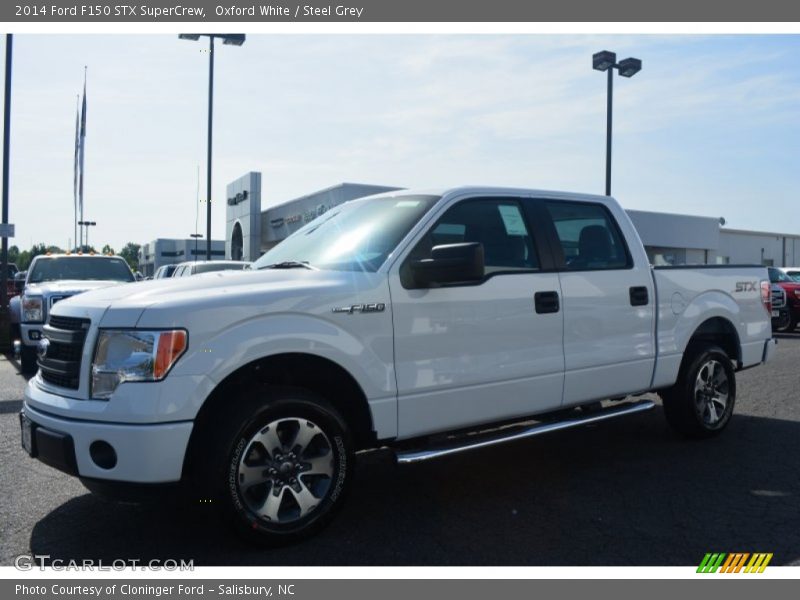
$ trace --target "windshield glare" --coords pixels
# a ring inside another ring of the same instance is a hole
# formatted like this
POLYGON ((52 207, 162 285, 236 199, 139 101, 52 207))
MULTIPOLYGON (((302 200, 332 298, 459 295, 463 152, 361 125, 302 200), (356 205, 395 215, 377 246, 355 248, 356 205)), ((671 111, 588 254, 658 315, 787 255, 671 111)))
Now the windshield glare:
POLYGON ((33 266, 28 278, 28 283, 38 283, 48 281, 71 280, 95 280, 129 282, 134 281, 134 277, 124 260, 115 258, 83 257, 55 257, 38 259, 33 266))
POLYGON ((381 266, 397 245, 413 226, 439 198, 438 196, 418 195, 379 197, 351 201, 333 208, 300 229, 263 255, 252 267, 258 269, 281 263, 300 262, 321 269, 375 272, 381 266))

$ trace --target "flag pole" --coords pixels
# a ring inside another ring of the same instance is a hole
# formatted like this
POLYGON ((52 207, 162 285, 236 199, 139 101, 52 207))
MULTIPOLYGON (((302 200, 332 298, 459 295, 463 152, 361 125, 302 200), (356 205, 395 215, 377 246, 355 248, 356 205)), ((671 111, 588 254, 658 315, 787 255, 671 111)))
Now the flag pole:
MULTIPOLYGON (((80 155, 79 160, 80 164, 79 189, 79 204, 80 222, 84 222, 84 198, 83 194, 84 190, 84 170, 86 127, 86 115, 87 103, 86 94, 87 66, 85 66, 84 77, 84 84, 83 99, 81 111, 80 132, 80 155)), ((83 229, 81 226, 80 231, 80 245, 79 249, 82 250, 84 242, 83 229)))
POLYGON ((74 235, 72 239, 77 246, 78 240, 78 236, 77 232, 78 226, 78 176, 79 144, 80 146, 79 135, 80 107, 80 94, 76 94, 76 116, 75 129, 74 152, 74 168, 73 189, 74 211, 74 235))

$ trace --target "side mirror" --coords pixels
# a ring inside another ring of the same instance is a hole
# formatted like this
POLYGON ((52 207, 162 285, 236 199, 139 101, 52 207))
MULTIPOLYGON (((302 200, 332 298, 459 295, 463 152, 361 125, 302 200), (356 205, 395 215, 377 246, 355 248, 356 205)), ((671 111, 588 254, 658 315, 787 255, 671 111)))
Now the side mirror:
POLYGON ((482 280, 484 276, 484 252, 482 244, 475 242, 441 245, 433 247, 430 259, 414 260, 410 265, 414 281, 419 287, 429 287, 433 284, 441 284, 467 282, 476 282, 482 280))
POLYGON ((14 287, 16 291, 20 293, 24 290, 25 284, 25 280, 23 279, 19 279, 14 281, 14 287))

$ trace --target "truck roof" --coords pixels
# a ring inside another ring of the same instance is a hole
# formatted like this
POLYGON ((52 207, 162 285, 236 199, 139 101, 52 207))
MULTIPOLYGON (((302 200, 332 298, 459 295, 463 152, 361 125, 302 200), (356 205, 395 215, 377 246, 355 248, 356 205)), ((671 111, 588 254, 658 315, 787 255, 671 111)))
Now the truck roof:
POLYGON ((115 258, 124 260, 121 256, 117 255, 111 255, 99 253, 84 253, 73 252, 69 253, 53 253, 39 254, 33 258, 60 258, 83 257, 111 258, 115 258))
POLYGON ((588 201, 605 204, 617 202, 612 196, 572 192, 513 187, 469 185, 446 188, 414 189, 408 189, 384 192, 370 197, 392 197, 412 195, 435 195, 439 196, 491 194, 490 195, 506 194, 510 196, 529 196, 547 199, 576 200, 588 201))

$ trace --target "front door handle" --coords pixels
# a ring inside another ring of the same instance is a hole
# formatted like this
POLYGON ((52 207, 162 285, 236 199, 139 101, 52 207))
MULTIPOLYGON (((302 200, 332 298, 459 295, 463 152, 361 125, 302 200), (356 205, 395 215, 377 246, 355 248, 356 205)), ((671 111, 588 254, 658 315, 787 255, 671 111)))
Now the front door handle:
POLYGON ((534 297, 535 307, 536 313, 540 314, 557 313, 560 309, 560 304, 558 292, 554 291, 544 291, 542 292, 535 292, 534 297))
POLYGON ((630 288, 629 292, 630 302, 631 306, 646 306, 649 302, 649 295, 647 287, 643 286, 636 286, 630 288))

